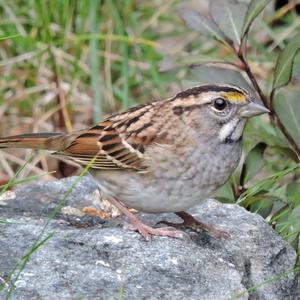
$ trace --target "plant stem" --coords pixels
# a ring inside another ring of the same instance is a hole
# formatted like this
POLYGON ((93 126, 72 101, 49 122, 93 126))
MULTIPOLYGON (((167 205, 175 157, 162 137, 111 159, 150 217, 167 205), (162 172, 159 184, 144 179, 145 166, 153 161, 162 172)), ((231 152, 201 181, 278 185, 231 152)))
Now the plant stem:
POLYGON ((253 86, 259 95, 262 101, 266 107, 268 107, 268 103, 266 97, 260 87, 254 75, 251 70, 249 65, 246 60, 244 56, 240 51, 238 54, 237 52, 238 57, 240 60, 243 66, 243 68, 253 85, 253 86))
POLYGON ((276 123, 278 127, 281 131, 292 147, 293 151, 294 150, 298 157, 298 161, 300 161, 300 149, 297 144, 294 140, 292 136, 289 133, 283 124, 280 119, 274 111, 271 117, 276 123))
POLYGON ((300 159, 300 149, 299 147, 293 138, 289 133, 285 127, 276 113, 273 106, 274 91, 271 92, 269 99, 269 102, 268 100, 261 89, 253 73, 250 68, 249 64, 248 64, 242 51, 235 51, 238 57, 242 64, 242 66, 247 75, 252 83, 255 90, 256 90, 265 106, 270 109, 270 116, 271 122, 273 125, 278 127, 289 143, 291 147, 297 155, 298 157, 298 162, 300 159))
POLYGON ((278 127, 284 135, 285 137, 288 141, 297 155, 298 157, 298 162, 300 159, 300 149, 299 147, 293 138, 289 133, 280 119, 276 113, 274 109, 274 105, 273 105, 275 93, 275 90, 273 89, 270 94, 269 101, 269 105, 271 120, 274 122, 272 123, 276 123, 278 127))

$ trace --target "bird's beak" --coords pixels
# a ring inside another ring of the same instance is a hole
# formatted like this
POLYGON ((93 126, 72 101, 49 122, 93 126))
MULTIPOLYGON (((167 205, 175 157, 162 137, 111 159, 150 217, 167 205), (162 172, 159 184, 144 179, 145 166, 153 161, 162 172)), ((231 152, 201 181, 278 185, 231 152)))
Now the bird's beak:
POLYGON ((264 106, 263 105, 256 102, 253 102, 252 100, 243 106, 239 109, 238 114, 243 118, 248 118, 262 114, 271 112, 271 111, 264 106))

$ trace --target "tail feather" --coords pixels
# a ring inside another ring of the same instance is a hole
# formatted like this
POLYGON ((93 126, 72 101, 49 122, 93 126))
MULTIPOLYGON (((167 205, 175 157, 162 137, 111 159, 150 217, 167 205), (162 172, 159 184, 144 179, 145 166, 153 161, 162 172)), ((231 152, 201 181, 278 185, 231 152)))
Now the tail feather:
POLYGON ((61 133, 33 133, 31 134, 25 134, 0 138, 0 148, 21 148, 40 149, 44 149, 56 151, 60 151, 65 145, 65 139, 66 135, 61 133))

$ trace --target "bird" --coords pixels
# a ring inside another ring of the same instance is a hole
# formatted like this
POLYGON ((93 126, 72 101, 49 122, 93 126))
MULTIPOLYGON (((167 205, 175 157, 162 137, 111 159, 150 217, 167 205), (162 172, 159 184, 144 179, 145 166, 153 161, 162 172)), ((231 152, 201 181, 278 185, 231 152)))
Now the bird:
POLYGON ((0 148, 20 148, 43 149, 53 151, 53 155, 73 161, 82 166, 90 165, 90 171, 97 181, 101 194, 127 216, 131 223, 130 228, 136 230, 148 241, 154 236, 180 237, 179 227, 196 227, 207 232, 211 236, 218 239, 228 239, 229 233, 216 229, 213 225, 202 223, 185 211, 212 196, 229 178, 239 163, 242 151, 241 142, 245 125, 248 118, 270 112, 257 98, 244 89, 232 84, 207 84, 195 86, 180 92, 169 98, 135 106, 125 111, 111 115, 92 127, 69 133, 31 133, 0 138, 0 148), (182 219, 182 223, 163 222, 169 227, 152 227, 146 224, 132 212, 129 208, 148 213, 174 213, 182 219))

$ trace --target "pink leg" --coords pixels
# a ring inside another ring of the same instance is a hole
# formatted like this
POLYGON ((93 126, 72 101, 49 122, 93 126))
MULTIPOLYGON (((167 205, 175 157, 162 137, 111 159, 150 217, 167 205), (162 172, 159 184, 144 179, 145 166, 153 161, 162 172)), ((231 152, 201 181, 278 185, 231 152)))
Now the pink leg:
POLYGON ((137 231, 144 237, 146 241, 150 241, 151 239, 151 235, 162 236, 166 236, 176 238, 181 238, 183 237, 183 233, 178 231, 173 228, 154 228, 147 225, 142 222, 138 217, 128 210, 128 208, 122 204, 119 200, 112 198, 110 198, 110 202, 115 206, 124 214, 128 217, 132 224, 132 228, 137 231))

